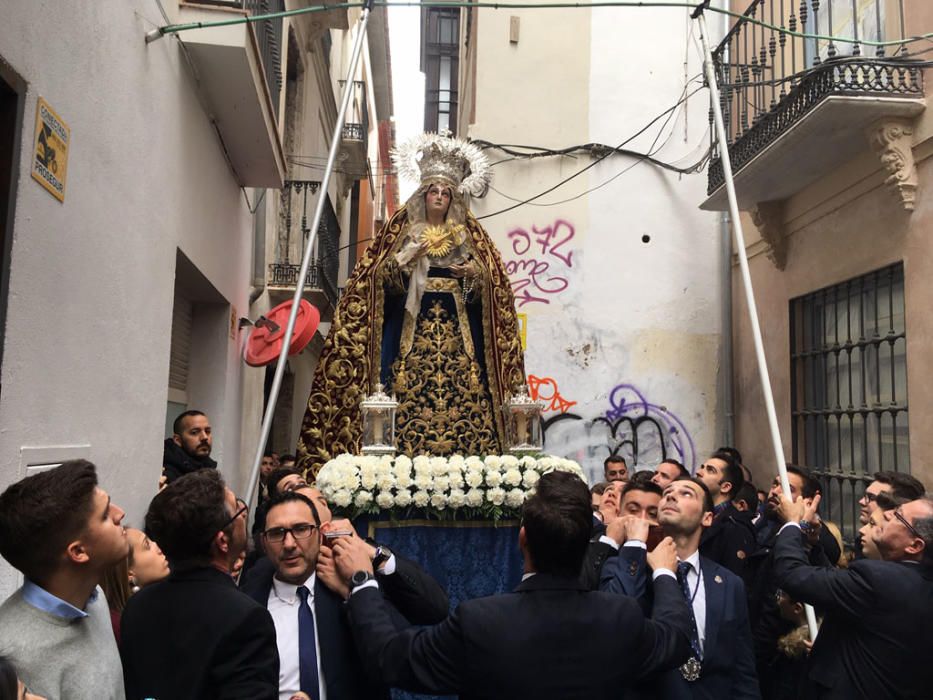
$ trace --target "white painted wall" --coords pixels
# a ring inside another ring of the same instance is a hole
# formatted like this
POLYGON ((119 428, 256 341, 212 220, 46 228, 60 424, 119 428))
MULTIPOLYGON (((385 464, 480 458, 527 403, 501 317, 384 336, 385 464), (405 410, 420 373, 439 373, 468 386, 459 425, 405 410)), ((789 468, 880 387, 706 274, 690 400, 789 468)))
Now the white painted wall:
MULTIPOLYGON (((706 174, 681 177, 641 163, 590 194, 557 206, 526 206, 483 221, 510 268, 518 311, 528 316, 526 371, 538 379, 537 393, 549 403, 545 418, 574 413, 583 420, 561 420, 548 429, 547 451, 579 459, 596 480, 612 439, 607 426, 591 420, 609 413, 634 419, 646 414, 658 421, 668 454, 679 457, 691 467, 717 444, 716 384, 720 344, 720 284, 717 258, 719 229, 716 217, 696 209, 705 192, 706 174), (554 400, 555 388, 568 404, 554 400)), ((689 33, 686 11, 638 8, 530 11, 520 15, 520 41, 509 44, 509 11, 481 10, 478 22, 476 120, 467 133, 474 139, 558 148, 591 142, 617 145, 679 99, 687 78, 700 73, 700 63, 689 33)), ((518 200, 535 195, 593 161, 584 156, 504 163, 495 167, 494 188, 518 200)), ((671 137, 657 157, 671 162, 706 148, 708 97, 702 90, 663 132, 671 137)), ((604 183, 636 162, 630 158, 613 156, 537 202, 558 203, 604 183)), ((639 467, 654 466, 660 459, 659 434, 647 424, 640 429, 639 467)), ((513 202, 494 192, 472 204, 477 216, 497 211, 513 202)), ((646 152, 660 127, 660 122, 626 147, 646 152)))
MULTIPOLYGON (((146 45, 143 34, 163 22, 156 3, 148 0, 104 0, 92 3, 63 3, 50 0, 15 0, 5 3, 0 28, 0 54, 28 83, 13 245, 0 414, 0 488, 22 477, 21 446, 90 444, 89 457, 98 465, 101 483, 128 512, 128 523, 139 525, 160 474, 176 252, 179 247, 239 315, 246 315, 250 277, 252 221, 201 101, 178 41, 171 37, 146 45), (61 205, 29 177, 36 99, 41 94, 72 128, 66 198, 61 205)), ((230 339, 226 331, 227 310, 197 331, 196 337, 209 336, 221 353, 195 364, 190 405, 208 406, 215 433, 214 454, 234 490, 244 487, 249 460, 241 406, 255 401, 256 381, 244 390, 238 339, 230 339)), ((0 564, 0 597, 11 591, 16 582, 11 568, 0 564)))

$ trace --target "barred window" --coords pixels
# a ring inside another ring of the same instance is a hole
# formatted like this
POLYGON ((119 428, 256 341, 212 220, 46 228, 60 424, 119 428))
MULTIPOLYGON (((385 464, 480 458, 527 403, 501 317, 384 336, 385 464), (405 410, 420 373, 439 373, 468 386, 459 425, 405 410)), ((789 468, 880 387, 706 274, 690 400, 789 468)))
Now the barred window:
POLYGON ((830 519, 840 524, 847 539, 853 538, 858 526, 858 500, 874 472, 885 470, 909 472, 906 338, 903 264, 897 264, 791 300, 790 309, 792 444, 794 462, 812 469, 823 483, 824 506, 830 519))

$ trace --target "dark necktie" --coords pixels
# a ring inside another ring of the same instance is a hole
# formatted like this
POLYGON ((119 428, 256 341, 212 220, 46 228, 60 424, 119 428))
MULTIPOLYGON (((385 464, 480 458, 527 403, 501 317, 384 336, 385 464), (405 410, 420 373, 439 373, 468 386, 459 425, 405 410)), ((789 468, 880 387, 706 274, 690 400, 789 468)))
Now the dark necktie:
MULTIPOLYGON (((690 562, 680 561, 677 565, 677 569, 676 576, 689 608, 691 624, 691 648, 696 659, 700 660, 702 657, 699 641, 698 630, 693 608, 693 600, 696 594, 696 590, 691 591, 687 578, 688 572, 693 568, 690 562)), ((700 585, 699 577, 696 586, 700 585)))
POLYGON ((300 689, 307 694, 313 700, 319 700, 319 684, 316 646, 314 628, 314 617, 308 601, 310 591, 303 585, 296 588, 300 603, 298 613, 300 689))

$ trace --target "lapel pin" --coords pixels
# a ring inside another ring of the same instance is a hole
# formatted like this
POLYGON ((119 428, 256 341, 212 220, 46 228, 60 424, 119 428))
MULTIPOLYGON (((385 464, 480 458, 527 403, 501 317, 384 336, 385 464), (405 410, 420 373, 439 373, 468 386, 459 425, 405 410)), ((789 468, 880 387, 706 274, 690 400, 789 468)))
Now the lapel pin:
POLYGON ((723 581, 723 580, 720 575, 716 575, 714 578, 714 580, 717 584, 721 584, 723 581))

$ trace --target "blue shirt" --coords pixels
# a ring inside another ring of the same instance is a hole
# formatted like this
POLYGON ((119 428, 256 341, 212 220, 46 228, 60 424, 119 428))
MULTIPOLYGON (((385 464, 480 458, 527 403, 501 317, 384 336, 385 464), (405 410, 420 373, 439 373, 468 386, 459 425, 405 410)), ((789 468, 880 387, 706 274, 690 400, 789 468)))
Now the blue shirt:
MULTIPOLYGON (((28 579, 26 579, 22 588, 23 599, 30 605, 40 610, 65 619, 77 619, 87 617, 87 613, 75 607, 69 603, 53 595, 28 579)), ((98 590, 96 587, 87 603, 95 601, 98 595, 98 590)))

